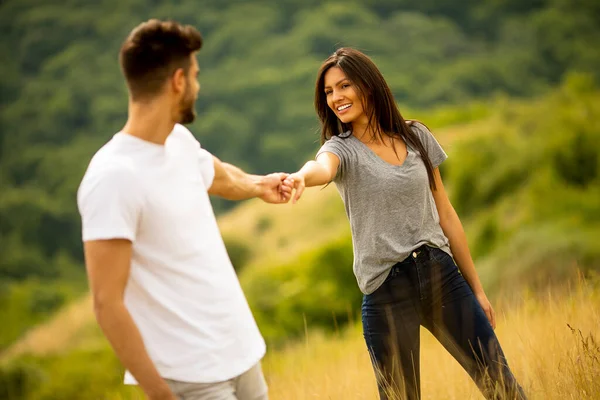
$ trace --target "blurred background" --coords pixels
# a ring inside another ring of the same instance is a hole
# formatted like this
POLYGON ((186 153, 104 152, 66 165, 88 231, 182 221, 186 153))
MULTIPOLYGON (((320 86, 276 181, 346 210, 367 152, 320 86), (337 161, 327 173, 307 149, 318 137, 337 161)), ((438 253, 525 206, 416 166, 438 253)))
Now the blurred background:
MULTIPOLYGON (((142 399, 140 391, 121 385, 123 370, 95 324, 87 289, 75 192, 93 153, 125 124, 127 93, 118 65, 118 48, 131 29, 148 18, 172 19, 198 27, 206 42, 199 55, 201 90, 197 104, 198 118, 190 128, 208 151, 252 173, 294 172, 318 150, 318 123, 313 106, 314 83, 320 63, 339 46, 354 46, 371 56, 385 76, 406 119, 419 119, 430 127, 450 157, 440 168, 450 197, 463 222, 481 279, 499 314, 498 332, 515 372, 533 398, 600 398, 600 352, 598 336, 600 297, 600 2, 593 0, 375 0, 353 1, 281 0, 101 0, 3 0, 0 9, 0 399, 142 399)), ((352 246, 342 204, 333 185, 325 189, 309 189, 300 204, 273 207, 254 201, 235 203, 212 198, 230 255, 270 350, 264 364, 273 399, 375 399, 374 379, 359 328, 360 295, 352 271, 352 246)), ((480 398, 475 387, 455 362, 424 331, 422 365, 424 398, 480 398)))

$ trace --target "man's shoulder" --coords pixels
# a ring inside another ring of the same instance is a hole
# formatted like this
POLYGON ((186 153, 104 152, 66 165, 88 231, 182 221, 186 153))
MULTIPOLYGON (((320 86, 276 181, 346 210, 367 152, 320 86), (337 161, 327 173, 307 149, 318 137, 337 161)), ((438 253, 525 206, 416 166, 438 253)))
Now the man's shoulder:
POLYGON ((199 146, 199 142, 196 138, 188 128, 181 124, 175 124, 171 134, 171 136, 177 139, 198 144, 199 146))
POLYGON ((131 195, 138 192, 141 188, 134 164, 132 159, 118 153, 112 153, 109 143, 98 150, 91 160, 77 190, 77 200, 80 207, 90 202, 94 198, 104 199, 119 193, 127 193, 131 195))
POLYGON ((124 151, 120 151, 118 144, 112 139, 99 149, 94 155, 90 161, 83 177, 82 182, 89 181, 93 181, 97 182, 105 179, 119 181, 121 182, 126 181, 133 182, 136 178, 136 165, 135 161, 130 153, 124 151))
POLYGON ((135 164, 131 153, 121 151, 118 141, 114 138, 113 138, 99 149, 94 155, 90 161, 88 168, 88 171, 113 171, 132 172, 135 164))

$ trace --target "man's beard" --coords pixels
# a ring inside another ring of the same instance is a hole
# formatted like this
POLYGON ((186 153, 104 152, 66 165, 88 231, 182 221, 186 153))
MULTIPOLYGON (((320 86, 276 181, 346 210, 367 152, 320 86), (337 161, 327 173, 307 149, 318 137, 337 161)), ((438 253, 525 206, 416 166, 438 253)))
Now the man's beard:
POLYGON ((184 124, 190 124, 195 120, 196 114, 194 106, 195 106, 195 100, 189 91, 189 86, 188 84, 186 92, 181 102, 180 107, 181 111, 180 112, 180 119, 179 123, 184 124))

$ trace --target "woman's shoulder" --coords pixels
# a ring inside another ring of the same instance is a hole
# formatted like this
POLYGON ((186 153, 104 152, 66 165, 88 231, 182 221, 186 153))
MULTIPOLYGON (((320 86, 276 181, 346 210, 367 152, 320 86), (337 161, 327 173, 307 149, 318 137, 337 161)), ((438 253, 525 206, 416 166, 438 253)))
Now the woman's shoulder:
POLYGON ((429 128, 422 122, 418 120, 407 120, 406 122, 409 127, 418 134, 420 135, 425 134, 431 134, 431 132, 429 128))
POLYGON ((350 143, 349 139, 352 137, 351 131, 349 131, 333 136, 324 142, 324 146, 330 144, 328 145, 339 146, 346 146, 350 143))

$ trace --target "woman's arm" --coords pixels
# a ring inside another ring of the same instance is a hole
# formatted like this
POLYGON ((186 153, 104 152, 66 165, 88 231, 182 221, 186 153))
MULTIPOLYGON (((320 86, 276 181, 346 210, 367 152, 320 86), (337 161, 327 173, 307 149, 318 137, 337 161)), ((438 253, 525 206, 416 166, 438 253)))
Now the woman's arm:
POLYGON ((292 201, 294 204, 300 199, 305 187, 320 186, 328 183, 332 181, 336 174, 340 163, 339 157, 332 153, 328 152, 323 152, 318 156, 316 161, 309 161, 297 172, 291 175, 287 178, 293 181, 293 186, 295 189, 295 194, 292 201))
POLYGON ((434 177, 437 189, 433 191, 433 195, 438 213, 440 218, 440 224, 444 233, 449 240, 452 253, 457 264, 462 274, 467 282, 470 286, 486 314, 493 328, 496 326, 495 319, 495 313, 485 293, 476 270, 468 247, 466 235, 461 222, 445 191, 438 167, 434 171, 434 177))

